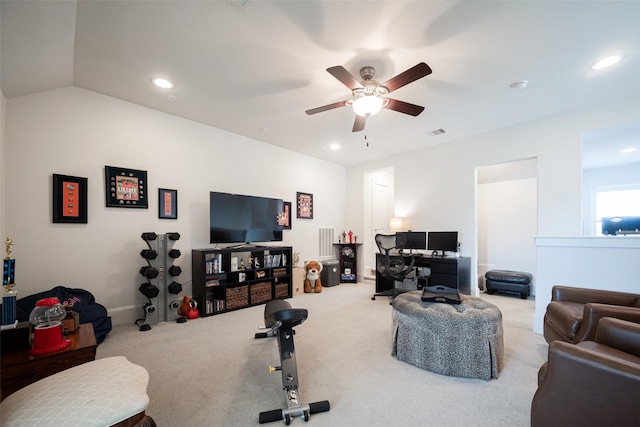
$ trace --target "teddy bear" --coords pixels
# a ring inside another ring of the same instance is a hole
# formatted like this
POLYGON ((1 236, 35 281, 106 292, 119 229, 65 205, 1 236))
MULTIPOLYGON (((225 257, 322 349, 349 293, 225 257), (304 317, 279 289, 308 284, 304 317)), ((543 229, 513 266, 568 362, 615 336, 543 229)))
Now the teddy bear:
POLYGON ((321 282, 320 273, 323 267, 321 263, 314 260, 304 261, 304 267, 306 272, 306 276, 304 282, 304 292, 309 293, 313 292, 318 293, 322 292, 322 286, 321 282), (312 283, 314 284, 313 289, 312 288, 312 283))

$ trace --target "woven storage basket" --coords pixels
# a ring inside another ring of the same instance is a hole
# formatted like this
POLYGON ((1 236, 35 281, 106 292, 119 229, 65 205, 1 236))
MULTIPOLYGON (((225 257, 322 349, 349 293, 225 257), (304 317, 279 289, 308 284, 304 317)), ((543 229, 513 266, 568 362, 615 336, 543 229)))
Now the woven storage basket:
POLYGON ((289 284, 287 283, 280 283, 275 285, 275 298, 285 298, 289 296, 289 289, 288 291, 289 284))
POLYGON ((229 287, 225 289, 226 293, 226 309, 231 309, 248 306, 249 302, 248 297, 248 287, 247 285, 241 286, 230 288, 229 287))
POLYGON ((254 284, 250 285, 251 304, 256 304, 271 300, 272 299, 271 282, 262 282, 254 284))
POLYGON ((276 277, 281 277, 287 275, 287 269, 285 268, 274 268, 273 271, 273 276, 276 277))

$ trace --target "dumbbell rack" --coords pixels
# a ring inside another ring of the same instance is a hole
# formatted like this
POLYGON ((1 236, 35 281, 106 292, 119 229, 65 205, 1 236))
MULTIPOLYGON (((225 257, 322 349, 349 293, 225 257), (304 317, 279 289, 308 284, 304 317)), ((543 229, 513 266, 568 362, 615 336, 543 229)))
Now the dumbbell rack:
POLYGON ((149 300, 142 305, 143 317, 136 321, 141 331, 151 329, 150 325, 165 321, 183 321, 187 320, 178 313, 183 298, 180 294, 183 290, 182 285, 173 279, 182 273, 181 267, 174 265, 174 261, 181 256, 180 250, 172 248, 174 242, 180 239, 179 233, 157 234, 153 232, 142 233, 141 237, 147 245, 149 249, 143 249, 139 255, 148 263, 140 269, 140 274, 146 281, 140 285, 139 290, 149 300))

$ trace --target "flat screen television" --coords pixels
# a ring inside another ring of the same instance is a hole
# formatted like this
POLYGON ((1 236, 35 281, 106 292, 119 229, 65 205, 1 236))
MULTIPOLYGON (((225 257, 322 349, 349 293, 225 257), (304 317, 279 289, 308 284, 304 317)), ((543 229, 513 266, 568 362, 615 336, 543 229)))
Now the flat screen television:
POLYGON ((406 240, 405 249, 409 249, 410 251, 414 250, 427 249, 427 232, 406 231, 408 232, 396 232, 396 234, 401 234, 405 236, 406 240))
POLYGON ((278 218, 283 212, 283 200, 263 197, 215 192, 210 192, 210 243, 246 243, 259 242, 282 241, 282 226, 278 224, 278 218))
POLYGON ((429 231, 428 236, 427 249, 435 252, 433 253, 437 253, 437 251, 442 251, 443 256, 445 251, 453 252, 457 252, 458 238, 458 231, 443 231, 433 232, 429 231))

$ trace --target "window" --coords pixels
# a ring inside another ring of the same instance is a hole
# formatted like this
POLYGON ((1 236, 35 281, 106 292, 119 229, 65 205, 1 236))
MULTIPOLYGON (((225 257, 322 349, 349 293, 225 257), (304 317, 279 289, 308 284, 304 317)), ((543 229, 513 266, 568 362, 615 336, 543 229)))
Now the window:
POLYGON ((599 236, 603 235, 602 228, 603 218, 620 217, 636 217, 640 222, 640 185, 608 187, 593 187, 595 206, 595 218, 594 231, 593 235, 599 236))

